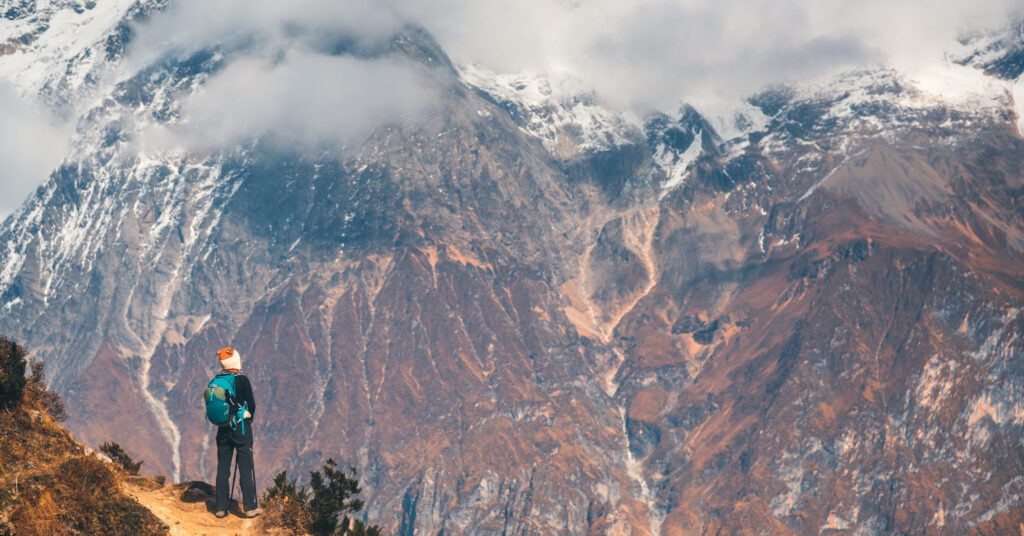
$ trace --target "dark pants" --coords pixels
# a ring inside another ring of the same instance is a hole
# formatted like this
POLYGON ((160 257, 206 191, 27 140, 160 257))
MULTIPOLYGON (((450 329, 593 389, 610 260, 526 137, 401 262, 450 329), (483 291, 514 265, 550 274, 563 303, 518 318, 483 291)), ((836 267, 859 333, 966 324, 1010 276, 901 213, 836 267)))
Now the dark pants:
POLYGON ((257 507, 254 471, 253 444, 253 428, 250 420, 246 419, 243 436, 241 425, 234 430, 227 426, 219 427, 216 438, 218 461, 216 485, 216 511, 228 511, 230 484, 232 469, 232 454, 234 450, 241 485, 244 510, 249 511, 257 507))

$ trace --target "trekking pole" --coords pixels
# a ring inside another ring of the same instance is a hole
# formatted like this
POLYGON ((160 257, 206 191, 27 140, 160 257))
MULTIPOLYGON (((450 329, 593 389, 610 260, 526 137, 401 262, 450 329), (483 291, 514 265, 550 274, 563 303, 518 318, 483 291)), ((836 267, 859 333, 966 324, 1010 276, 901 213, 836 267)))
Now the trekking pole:
POLYGON ((234 501, 233 498, 233 493, 235 486, 236 479, 238 471, 237 455, 235 457, 235 461, 233 474, 231 483, 231 487, 229 489, 229 510, 230 508, 230 503, 234 501))
POLYGON ((253 460, 251 465, 252 471, 252 478, 253 486, 256 491, 254 492, 255 498, 255 502, 257 509, 259 506, 259 497, 258 488, 256 485, 255 472, 255 468, 254 470, 255 465, 254 448, 253 450, 253 460))

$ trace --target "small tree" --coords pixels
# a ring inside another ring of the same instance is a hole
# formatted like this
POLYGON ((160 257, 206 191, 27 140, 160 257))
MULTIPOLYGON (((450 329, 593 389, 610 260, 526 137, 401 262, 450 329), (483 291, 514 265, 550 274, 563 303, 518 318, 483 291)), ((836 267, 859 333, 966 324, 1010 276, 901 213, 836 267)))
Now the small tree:
POLYGON ((274 485, 266 489, 263 497, 264 507, 267 512, 266 522, 270 525, 284 528, 294 534, 306 532, 315 536, 381 536, 379 526, 368 526, 359 519, 352 520, 348 516, 362 510, 364 501, 352 498, 360 492, 355 468, 350 468, 352 477, 337 468, 337 463, 332 459, 328 459, 320 471, 310 471, 310 486, 309 490, 288 481, 286 472, 279 473, 274 479, 274 485))
POLYGON ((126 453, 120 445, 114 442, 105 442, 100 447, 100 451, 106 455, 114 462, 121 466, 129 475, 138 475, 140 469, 143 463, 142 461, 136 462, 126 453))
POLYGON ((25 374, 26 367, 25 352, 24 348, 5 337, 0 336, 0 409, 10 408, 18 404, 22 399, 24 388, 27 380, 25 374))
POLYGON ((313 518, 309 531, 316 536, 326 536, 335 534, 335 530, 339 527, 339 516, 343 516, 341 520, 341 534, 345 534, 349 524, 349 520, 346 514, 350 512, 354 513, 360 511, 364 505, 363 501, 349 498, 360 492, 354 468, 350 468, 353 474, 351 478, 342 470, 338 470, 336 462, 332 459, 328 459, 323 467, 323 473, 316 471, 310 471, 310 485, 313 497, 310 501, 310 508, 313 518))

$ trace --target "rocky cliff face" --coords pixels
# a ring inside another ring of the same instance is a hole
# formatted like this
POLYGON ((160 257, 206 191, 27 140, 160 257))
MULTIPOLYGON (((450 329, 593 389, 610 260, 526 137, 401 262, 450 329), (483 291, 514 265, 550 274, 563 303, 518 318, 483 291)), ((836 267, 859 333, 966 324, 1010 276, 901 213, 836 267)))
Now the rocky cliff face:
MULTIPOLYGON (((139 151, 140 132, 181 121, 181 103, 244 53, 227 45, 163 57, 129 75, 115 75, 140 20, 164 6, 143 2, 106 6, 26 6, 8 11, 2 37, 16 42, 0 64, 6 70, 32 66, 22 88, 61 103, 83 93, 96 96, 80 120, 72 155, 0 230, 0 331, 23 340, 51 365, 55 386, 67 398, 72 431, 92 444, 114 437, 153 468, 179 479, 210 479, 216 462, 198 394, 212 373, 214 351, 229 343, 240 349, 258 398, 258 463, 264 484, 276 470, 310 468, 329 455, 359 468, 372 521, 404 534, 477 533, 787 534, 998 533, 1023 521, 1022 485, 1024 245, 1024 143, 1015 124, 1013 71, 966 99, 943 98, 892 70, 851 73, 822 85, 770 90, 727 119, 706 119, 692 107, 639 122, 605 109, 590 95, 567 99, 544 91, 544 81, 455 67, 425 32, 405 27, 371 52, 340 47, 324 54, 388 57, 416 63, 438 95, 423 120, 385 124, 345 148, 285 149, 264 137, 213 150, 139 151), (92 37, 58 48, 60 32, 93 28, 92 37)), ((961 69, 972 72, 1021 46, 1011 31, 1002 41, 987 36, 961 69)))

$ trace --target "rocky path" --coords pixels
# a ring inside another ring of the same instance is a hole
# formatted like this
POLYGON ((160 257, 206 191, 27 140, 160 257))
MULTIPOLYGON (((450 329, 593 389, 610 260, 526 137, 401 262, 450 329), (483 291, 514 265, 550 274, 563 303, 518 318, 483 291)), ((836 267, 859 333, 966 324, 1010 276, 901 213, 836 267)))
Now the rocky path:
POLYGON ((259 518, 251 519, 243 518, 237 503, 232 506, 226 518, 218 519, 213 514, 213 505, 212 487, 202 482, 193 482, 174 485, 165 485, 151 477, 137 477, 123 484, 123 491, 134 498, 170 527, 170 536, 219 536, 268 535, 274 533, 265 531, 259 518))

